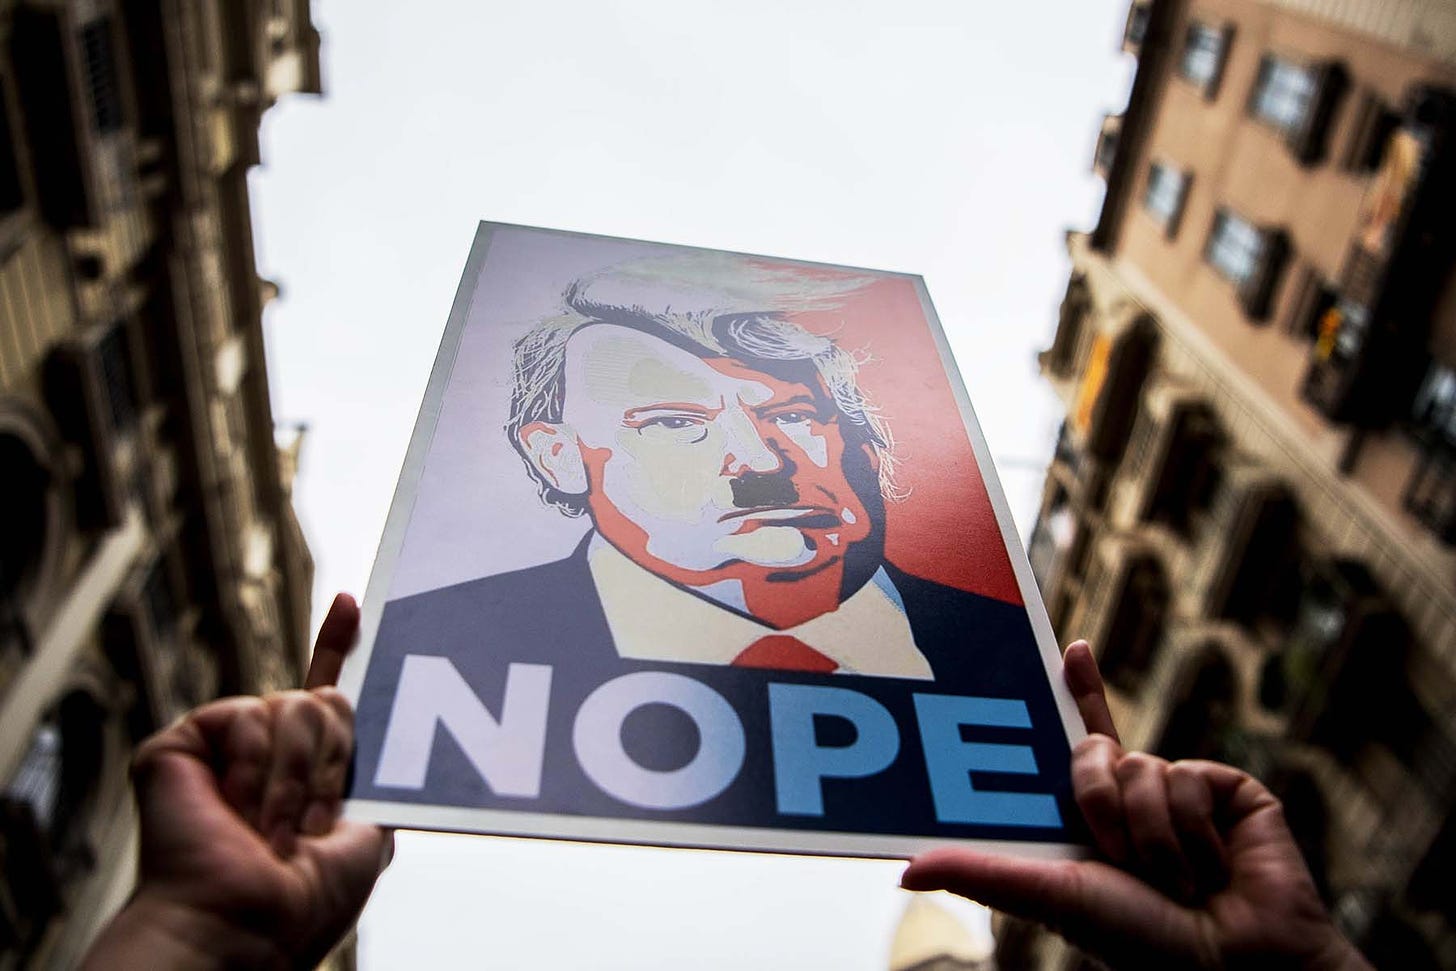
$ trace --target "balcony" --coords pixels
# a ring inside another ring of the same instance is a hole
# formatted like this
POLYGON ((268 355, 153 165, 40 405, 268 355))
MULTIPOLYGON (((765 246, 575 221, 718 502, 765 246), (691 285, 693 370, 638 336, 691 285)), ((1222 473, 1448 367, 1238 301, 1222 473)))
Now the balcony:
POLYGON ((15 8, 11 42, 18 93, 26 108, 27 138, 32 155, 40 211, 48 222, 60 230, 104 227, 111 214, 130 205, 136 197, 135 140, 131 122, 133 100, 126 79, 117 67, 118 27, 108 4, 42 7, 26 4, 15 8))
POLYGON ((112 798, 120 798, 124 772, 109 698, 115 694, 114 685, 99 669, 83 664, 68 677, 67 684, 20 744, 19 765, 0 791, 0 843, 6 851, 3 894, 13 906, 0 913, 0 928, 12 936, 8 943, 22 954, 40 944, 51 921, 65 910, 71 891, 97 867, 99 851, 98 831, 107 825, 113 814, 112 798))
POLYGON ((1093 339, 1069 421, 1090 455, 1105 461, 1115 461, 1121 457, 1131 431, 1143 385, 1152 366, 1158 343, 1157 325, 1148 318, 1140 316, 1115 334, 1100 333, 1093 339))
POLYGON ((1103 119, 1094 151, 1092 171, 1103 179, 1107 179, 1117 155, 1120 141, 1123 117, 1119 115, 1107 114, 1103 119))
POLYGON ((180 692, 174 689, 188 678, 178 676, 178 667, 185 667, 184 635, 186 624, 179 609, 179 569, 173 555, 164 552, 133 572, 103 621, 103 639, 110 662, 127 681, 136 686, 138 694, 128 713, 128 725, 133 738, 138 740, 163 727, 183 711, 205 699, 192 685, 180 692))
MULTIPOLYGON (((1356 755, 1371 742, 1381 746, 1398 763, 1413 766, 1428 763, 1420 754, 1433 736, 1424 708, 1407 684, 1405 656, 1412 639, 1405 623, 1364 566, 1352 560, 1319 559, 1304 568, 1296 616, 1283 650, 1266 663, 1259 686, 1260 704, 1287 717, 1287 736, 1322 747, 1346 765, 1357 761, 1356 755)), ((1367 767, 1380 761, 1363 758, 1358 760, 1367 767)))
POLYGON ((1411 435, 1418 452, 1417 460, 1402 495, 1402 507, 1446 546, 1456 546, 1456 370, 1433 361, 1417 395, 1409 422, 1411 435))
POLYGON ((1132 431, 1120 483, 1113 502, 1113 519, 1125 527, 1147 522, 1162 523, 1184 538, 1190 537, 1195 518, 1208 507, 1217 476, 1217 454, 1224 439, 1210 405, 1196 392, 1171 379, 1161 378, 1147 390, 1132 431))
POLYGON ((1092 296, 1083 274, 1074 274, 1069 281, 1067 290, 1059 309, 1057 330, 1051 347, 1039 355, 1039 364, 1048 375, 1057 379, 1070 378, 1084 361, 1090 342, 1084 338, 1091 336, 1092 325, 1088 318, 1093 308, 1092 296))
POLYGON ((1267 709, 1290 717, 1292 738, 1308 737, 1312 723, 1327 704, 1331 678, 1343 664, 1369 618, 1390 612, 1367 569, 1351 560, 1316 560, 1305 568, 1295 621, 1282 651, 1268 660, 1261 675, 1260 702, 1267 709))
POLYGON ((1153 748, 1154 753, 1168 760, 1205 758, 1240 764, 1250 761, 1250 740, 1242 730, 1238 720, 1240 684, 1236 668, 1218 644, 1208 643, 1196 649, 1182 666, 1172 688, 1172 695, 1163 701, 1168 717, 1153 748))
POLYGON ((1451 145, 1456 128, 1456 94, 1417 88, 1407 105, 1401 126, 1388 136, 1379 172, 1370 181, 1356 231, 1334 289, 1332 306, 1322 317, 1300 393, 1330 420, 1363 428, 1382 428, 1406 413, 1424 372, 1430 323, 1456 258, 1456 228, 1443 214, 1456 207, 1456 150, 1451 145))
POLYGON ((1059 483, 1049 485, 1050 497, 1038 518, 1028 545, 1028 558, 1040 590, 1049 598, 1058 584, 1068 557, 1076 542, 1079 526, 1066 490, 1059 483))
POLYGON ((1171 598, 1166 573, 1154 555, 1134 541, 1123 539, 1100 544, 1094 552, 1084 588, 1084 607, 1077 626, 1093 646, 1105 679, 1116 688, 1128 692, 1137 692, 1152 665, 1157 646, 1161 643, 1171 598))
POLYGON ((81 447, 85 465, 75 485, 78 520, 84 528, 104 528, 120 524, 131 499, 130 490, 135 464, 140 461, 138 429, 140 410, 133 328, 127 320, 90 328, 53 347, 44 369, 44 385, 49 408, 66 440, 81 447))
POLYGON ((1121 50, 1135 56, 1139 54, 1147 34, 1151 15, 1152 0, 1138 0, 1130 6, 1124 30, 1121 50))
POLYGON ((1192 577, 1185 594, 1190 612, 1210 618, 1234 620, 1251 626, 1267 618, 1281 619, 1290 612, 1285 584, 1297 553, 1296 536, 1298 514, 1293 498, 1280 479, 1253 460, 1234 455, 1222 464, 1208 513, 1195 537, 1192 577))

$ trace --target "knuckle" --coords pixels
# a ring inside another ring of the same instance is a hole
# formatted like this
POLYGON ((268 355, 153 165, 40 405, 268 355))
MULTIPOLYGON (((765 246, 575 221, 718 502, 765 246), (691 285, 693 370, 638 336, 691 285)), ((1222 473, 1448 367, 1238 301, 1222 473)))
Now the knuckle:
POLYGON ((352 717, 353 709, 347 697, 335 686, 329 685, 313 689, 311 694, 325 704, 335 713, 347 717, 352 717))
POLYGON ((1122 758, 1117 761, 1115 772, 1118 779, 1125 783, 1131 780, 1158 772, 1164 764, 1163 760, 1143 752, 1132 752, 1124 754, 1122 758))
POLYGON ((302 779, 279 779, 270 784, 266 802, 273 816, 299 811, 306 800, 308 790, 302 779))
POLYGON ((1087 814, 1105 815, 1116 811, 1121 800, 1118 788, 1112 781, 1099 776, 1085 781, 1079 781, 1075 787, 1074 798, 1079 807, 1087 814))
POLYGON ((322 769, 315 774, 312 791, 315 796, 323 795, 333 797, 342 793, 347 775, 347 767, 343 764, 322 769))

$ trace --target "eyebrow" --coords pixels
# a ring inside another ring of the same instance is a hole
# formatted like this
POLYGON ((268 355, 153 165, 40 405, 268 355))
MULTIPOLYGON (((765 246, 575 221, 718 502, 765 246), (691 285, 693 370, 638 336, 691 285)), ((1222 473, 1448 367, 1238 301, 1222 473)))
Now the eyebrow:
POLYGON ((624 419, 632 419, 643 413, 662 411, 684 411, 713 416, 722 411, 722 407, 714 408, 693 402, 675 402, 661 402, 629 408, 623 414, 624 419))
POLYGON ((768 411, 794 405, 807 405, 817 409, 821 406, 822 402, 812 395, 800 393, 786 399, 770 401, 753 409, 755 414, 760 415, 768 411))

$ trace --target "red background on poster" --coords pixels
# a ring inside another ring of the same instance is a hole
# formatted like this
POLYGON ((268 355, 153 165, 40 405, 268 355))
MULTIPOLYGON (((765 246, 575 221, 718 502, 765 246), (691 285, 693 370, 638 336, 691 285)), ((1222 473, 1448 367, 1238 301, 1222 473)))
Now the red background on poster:
POLYGON ((897 567, 922 578, 1019 605, 1022 601, 988 494, 912 280, 889 277, 865 286, 833 311, 799 312, 792 318, 811 331, 833 338, 840 347, 863 359, 859 384, 891 429, 897 461, 896 482, 907 497, 886 503, 886 554, 897 567))

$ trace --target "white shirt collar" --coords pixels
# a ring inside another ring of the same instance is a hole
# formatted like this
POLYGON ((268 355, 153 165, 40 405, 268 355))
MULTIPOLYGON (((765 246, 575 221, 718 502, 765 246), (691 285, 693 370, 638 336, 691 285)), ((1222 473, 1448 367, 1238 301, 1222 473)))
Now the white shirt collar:
POLYGON ((840 664, 839 672, 933 680, 930 664, 916 646, 899 595, 884 568, 835 610, 783 631, 772 628, 665 581, 629 559, 597 534, 588 546, 588 562, 619 656, 636 659, 726 665, 759 638, 776 634, 792 636, 840 664))

